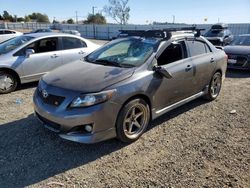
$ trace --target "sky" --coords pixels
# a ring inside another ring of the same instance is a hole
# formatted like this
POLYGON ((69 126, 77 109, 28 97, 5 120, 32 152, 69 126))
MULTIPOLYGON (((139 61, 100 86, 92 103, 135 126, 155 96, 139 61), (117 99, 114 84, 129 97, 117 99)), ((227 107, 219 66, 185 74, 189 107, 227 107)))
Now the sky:
MULTIPOLYGON (((143 24, 152 23, 153 21, 162 22, 173 22, 173 18, 175 18, 175 22, 193 24, 200 24, 205 23, 210 24, 219 22, 230 23, 250 23, 250 0, 152 0, 129 0, 128 4, 131 9, 129 23, 132 24, 143 24), (207 18, 206 22, 203 20, 207 18)), ((108 0, 0 0, 0 13, 1 15, 5 9, 11 14, 20 17, 36 12, 47 14, 52 22, 54 16, 57 20, 62 21, 71 18, 75 19, 76 11, 78 15, 78 20, 86 19, 87 15, 92 12, 92 8, 94 5, 96 12, 101 12, 104 6, 108 4, 108 0)), ((107 18, 108 22, 115 23, 111 18, 107 18)))

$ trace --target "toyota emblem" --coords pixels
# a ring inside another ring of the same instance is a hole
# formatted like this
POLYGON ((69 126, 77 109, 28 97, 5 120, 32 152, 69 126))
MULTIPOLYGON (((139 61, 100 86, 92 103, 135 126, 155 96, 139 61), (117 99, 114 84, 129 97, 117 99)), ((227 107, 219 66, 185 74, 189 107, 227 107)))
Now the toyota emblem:
POLYGON ((42 94, 43 98, 47 98, 49 94, 48 93, 46 90, 42 90, 42 94))

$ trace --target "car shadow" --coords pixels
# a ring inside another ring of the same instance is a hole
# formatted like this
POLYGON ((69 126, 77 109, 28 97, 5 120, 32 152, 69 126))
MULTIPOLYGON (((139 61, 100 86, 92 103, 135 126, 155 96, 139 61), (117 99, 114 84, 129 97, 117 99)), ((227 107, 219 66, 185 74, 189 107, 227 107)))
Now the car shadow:
MULTIPOLYGON (((122 143, 114 139, 91 145, 81 144, 64 140, 44 128, 39 121, 35 118, 33 114, 31 114, 23 119, 0 125, 0 183, 1 187, 22 187, 29 186, 74 168, 80 167, 127 146, 127 144, 122 143)), ((207 102, 202 99, 197 99, 162 116, 153 121, 148 131, 164 122, 176 117, 181 114, 207 102)))
POLYGON ((23 90, 37 87, 38 85, 38 81, 34 81, 36 82, 33 82, 22 84, 16 89, 18 90, 23 90))
POLYGON ((250 78, 250 70, 238 70, 228 69, 226 73, 226 77, 229 78, 250 78))

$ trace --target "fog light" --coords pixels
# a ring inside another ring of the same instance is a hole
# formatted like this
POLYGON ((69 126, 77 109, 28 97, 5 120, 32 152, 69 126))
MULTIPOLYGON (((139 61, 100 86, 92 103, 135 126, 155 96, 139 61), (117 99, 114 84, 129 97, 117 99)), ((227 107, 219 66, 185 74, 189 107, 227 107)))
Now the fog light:
POLYGON ((92 133, 93 127, 92 129, 92 125, 86 125, 85 128, 86 131, 90 133, 91 131, 92 133))

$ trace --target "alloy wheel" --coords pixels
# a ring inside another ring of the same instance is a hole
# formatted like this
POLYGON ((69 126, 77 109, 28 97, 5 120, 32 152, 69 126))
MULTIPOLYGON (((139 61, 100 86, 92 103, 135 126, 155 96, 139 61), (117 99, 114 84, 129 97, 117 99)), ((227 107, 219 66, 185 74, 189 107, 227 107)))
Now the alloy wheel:
POLYGON ((137 137, 143 132, 148 123, 148 115, 147 111, 148 111, 147 107, 142 104, 138 103, 136 104, 135 104, 127 111, 123 124, 123 129, 124 133, 128 138, 133 139, 137 137))

